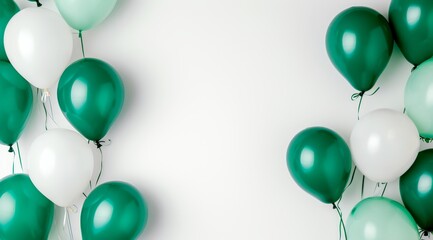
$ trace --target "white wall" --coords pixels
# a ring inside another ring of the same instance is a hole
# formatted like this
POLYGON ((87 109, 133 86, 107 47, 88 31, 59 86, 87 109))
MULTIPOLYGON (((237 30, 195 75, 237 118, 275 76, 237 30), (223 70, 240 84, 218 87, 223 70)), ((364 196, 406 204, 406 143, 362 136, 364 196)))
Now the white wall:
MULTIPOLYGON (((315 239, 334 240, 338 238, 338 215, 331 207, 320 203, 297 186, 287 170, 285 157, 287 145, 296 133, 307 127, 320 125, 334 129, 347 139, 356 120, 357 103, 349 100, 354 91, 328 60, 324 40, 327 26, 336 14, 350 6, 361 5, 373 7, 387 16, 389 1, 359 0, 298 1, 280 0, 149 0, 141 1, 121 0, 112 15, 101 25, 85 33, 84 37, 87 56, 99 58, 112 64, 122 76, 126 89, 126 103, 119 118, 107 135, 113 144, 103 148, 105 167, 101 182, 119 180, 133 183, 148 201, 150 212, 149 224, 140 239, 164 240, 281 239, 315 239)), ((365 98, 361 115, 373 109, 384 107, 403 110, 403 90, 411 68, 396 48, 390 63, 377 84, 382 89, 373 97, 365 98)), ((30 122, 20 140, 24 161, 32 140, 44 130, 42 105, 37 101, 30 122)), ((360 198, 360 176, 357 175, 355 183, 346 194, 342 206, 345 217, 360 198)), ((10 174, 11 156, 3 145, 0 149, 0 177, 10 174)), ((71 128, 59 110, 54 87, 52 88, 55 119, 61 127, 71 128)), ((79 214, 72 214, 75 237, 79 240, 79 214)), ((386 196, 399 199, 396 183, 390 185, 386 196)), ((75 34, 74 60, 80 57, 79 45, 75 34)), ((373 194, 373 183, 367 182, 366 196, 373 194)), ((20 7, 33 5, 26 1, 19 0, 20 7)), ((54 6, 51 0, 42 0, 49 8, 54 6)))

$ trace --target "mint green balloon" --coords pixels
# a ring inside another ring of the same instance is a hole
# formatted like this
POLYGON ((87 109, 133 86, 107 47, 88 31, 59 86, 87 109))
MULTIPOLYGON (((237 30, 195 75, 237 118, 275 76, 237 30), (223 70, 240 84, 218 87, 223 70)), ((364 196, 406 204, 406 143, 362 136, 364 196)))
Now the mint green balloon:
POLYGON ((382 197, 373 197, 362 200, 355 206, 348 217, 346 224, 347 232, 347 238, 350 240, 419 240, 419 236, 417 224, 408 211, 399 203, 390 199, 382 197))
POLYGON ((406 109, 406 113, 412 120, 415 124, 421 136, 427 138, 433 138, 433 59, 429 59, 417 67, 411 74, 406 84, 404 97, 404 101, 406 109))
POLYGON ((116 4, 117 0, 54 0, 60 13, 67 23, 73 28, 80 31, 84 31, 92 28, 99 24, 111 13, 114 8, 116 4))

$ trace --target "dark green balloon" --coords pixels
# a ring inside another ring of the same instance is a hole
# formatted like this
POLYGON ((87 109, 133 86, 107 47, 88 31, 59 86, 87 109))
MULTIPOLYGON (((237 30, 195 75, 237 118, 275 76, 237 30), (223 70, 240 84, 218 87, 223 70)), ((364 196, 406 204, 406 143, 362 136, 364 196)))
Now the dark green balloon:
POLYGON ((137 238, 147 223, 148 213, 147 207, 138 190, 129 184, 121 182, 109 182, 99 186, 93 190, 84 203, 81 214, 81 229, 83 240, 132 240, 137 238))
POLYGON ((425 0, 392 0, 389 9, 389 17, 390 25, 394 35, 397 44, 403 54, 407 60, 416 66, 433 56, 433 1, 425 0))
POLYGON ((28 175, 20 174, 15 174, 7 177, 0 181, 0 239, 5 240, 38 240, 47 239, 53 219, 54 209, 54 204, 41 194, 32 183, 28 175))
POLYGON ((118 116, 122 108, 124 100, 124 87, 121 79, 115 70, 108 64, 98 59, 84 58, 73 63, 65 70, 60 79, 58 86, 58 102, 63 113, 69 122, 84 136, 88 139, 97 142, 104 137, 118 116))
POLYGON ((289 145, 287 152, 287 162, 288 168, 293 178, 301 188, 321 201, 325 203, 335 203, 341 197, 349 178, 352 164, 351 154, 349 148, 343 139, 336 133, 329 129, 321 127, 312 127, 302 131, 295 136, 289 145))
POLYGON ((9 21, 12 17, 15 14, 20 10, 16 3, 12 0, 1 0, 0 3, 0 60, 4 60, 7 61, 8 59, 5 51, 4 44, 4 35, 5 29, 9 21))
POLYGON ((420 152, 411 168, 404 174, 400 177, 400 194, 405 206, 412 215, 419 226, 424 230, 433 231, 433 158, 433 149, 429 149, 420 152))
POLYGON ((0 89, 1 93, 0 110, 0 143, 6 145, 10 146, 17 141, 26 125, 31 112, 33 101, 33 96, 30 84, 14 69, 10 63, 4 61, 0 61, 0 89))
POLYGON ((388 63, 393 50, 393 39, 390 27, 386 19, 379 13, 367 7, 352 7, 338 14, 331 23, 326 34, 326 46, 328 55, 333 64, 354 88, 361 92, 370 90, 374 85, 388 63))

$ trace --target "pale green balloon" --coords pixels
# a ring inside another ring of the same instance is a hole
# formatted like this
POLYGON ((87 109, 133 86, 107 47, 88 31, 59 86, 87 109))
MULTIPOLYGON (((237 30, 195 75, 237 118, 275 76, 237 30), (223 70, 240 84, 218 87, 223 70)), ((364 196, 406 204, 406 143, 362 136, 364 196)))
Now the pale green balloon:
POLYGON ((349 240, 419 240, 418 226, 408 211, 399 203, 390 199, 382 197, 373 197, 362 200, 354 207, 347 220, 347 235, 349 240))
POLYGON ((405 90, 404 101, 406 109, 406 113, 412 120, 415 124, 421 136, 427 138, 433 138, 433 59, 430 59, 419 65, 415 70, 413 70, 406 85, 405 90))
POLYGON ((80 31, 84 31, 92 28, 102 22, 112 11, 116 4, 117 0, 55 0, 58 9, 62 16, 69 25, 73 28, 80 31))

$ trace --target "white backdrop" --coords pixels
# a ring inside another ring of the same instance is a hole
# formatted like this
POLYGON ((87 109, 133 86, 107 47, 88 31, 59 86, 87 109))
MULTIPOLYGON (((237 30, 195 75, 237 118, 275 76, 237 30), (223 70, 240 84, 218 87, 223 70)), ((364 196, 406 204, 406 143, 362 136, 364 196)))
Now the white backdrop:
MULTIPOLYGON (((279 0, 146 0, 142 1, 120 0, 112 15, 102 24, 84 34, 86 55, 107 61, 117 69, 124 81, 126 92, 126 102, 120 116, 106 137, 113 143, 103 148, 105 166, 101 182, 120 180, 136 185, 149 204, 149 224, 139 239, 166 240, 212 240, 315 239, 334 240, 338 238, 338 216, 331 206, 324 205, 300 189, 287 172, 285 156, 287 146, 294 135, 302 129, 312 126, 325 126, 338 132, 347 140, 356 121, 357 102, 349 101, 354 91, 328 60, 324 42, 326 30, 333 17, 346 8, 356 5, 371 6, 386 16, 390 1, 358 0, 299 1, 279 0)), ((364 99, 361 115, 377 108, 403 109, 403 90, 411 68, 396 47, 392 59, 377 84, 381 89, 375 96, 364 99)), ((42 105, 35 96, 35 104, 30 121, 19 142, 25 165, 28 150, 33 139, 45 130, 42 105)), ((355 182, 345 195, 341 206, 346 216, 360 198, 360 175, 356 175, 355 182)), ((12 155, 7 152, 8 147, 0 146, 0 177, 10 174, 12 155)), ((55 119, 60 127, 71 128, 59 110, 56 98, 56 88, 51 89, 55 119)), ((80 240, 79 225, 79 213, 72 214, 75 238, 80 240)), ((393 182, 385 195, 399 200, 397 185, 393 182)), ((81 57, 78 39, 75 33, 74 61, 81 57)), ((366 195, 372 195, 374 183, 367 182, 366 195)), ((52 0, 41 0, 45 7, 54 8, 52 0)), ((21 0, 17 3, 22 7, 34 6, 27 1, 21 0)), ((95 158, 99 159, 98 152, 94 148, 95 158)), ((51 128, 56 126, 50 121, 51 128)))

